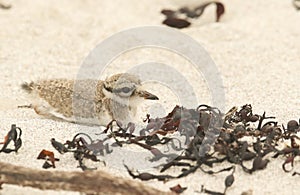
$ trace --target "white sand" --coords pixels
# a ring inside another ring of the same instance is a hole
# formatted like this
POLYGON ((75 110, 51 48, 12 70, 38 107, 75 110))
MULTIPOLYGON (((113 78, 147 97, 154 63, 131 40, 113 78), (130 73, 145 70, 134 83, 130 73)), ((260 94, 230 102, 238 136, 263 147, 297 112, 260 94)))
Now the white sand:
MULTIPOLYGON (((171 1, 151 0, 134 0, 94 1, 88 0, 64 1, 38 1, 21 0, 17 1, 0 1, 13 4, 11 10, 0 10, 0 75, 1 81, 0 92, 0 137, 4 137, 13 122, 23 129, 23 145, 18 154, 0 154, 1 161, 41 169, 42 161, 35 160, 41 149, 53 150, 49 140, 53 137, 62 141, 69 139, 76 133, 81 131, 81 127, 77 125, 45 119, 37 115, 31 110, 17 109, 17 106, 29 103, 20 89, 20 84, 25 81, 49 78, 75 78, 82 61, 95 46, 106 38, 117 32, 133 27, 149 25, 161 25, 164 16, 159 13, 164 8, 175 8, 179 5, 171 1)), ((274 0, 250 0, 252 1, 225 0, 226 12, 219 23, 214 23, 214 5, 206 10, 202 18, 194 21, 192 27, 180 31, 198 41, 210 54, 222 75, 226 97, 226 109, 248 103, 252 104, 255 113, 261 113, 265 110, 267 114, 276 116, 280 123, 285 123, 292 118, 298 120, 300 113, 300 92, 299 88, 300 48, 300 12, 295 10, 290 1, 274 0)), ((255 172, 252 176, 245 173, 238 167, 235 175, 236 180, 232 187, 228 190, 228 194, 238 194, 251 189, 254 194, 299 194, 299 178, 283 172, 281 165, 284 159, 280 158, 268 164, 267 170, 255 172)), ((187 63, 179 57, 164 51, 152 49, 141 49, 123 54, 106 69, 102 77, 118 72, 127 71, 132 65, 153 61, 161 61, 179 68, 187 63)), ((189 188, 185 194, 191 194, 203 184, 209 189, 223 191, 217 187, 222 186, 227 173, 211 176, 198 172, 190 176, 164 184, 160 182, 152 181, 148 184, 165 190, 178 183, 189 188)), ((209 91, 202 79, 197 78, 189 68, 185 68, 182 74, 186 76, 190 83, 197 86, 195 92, 199 95, 200 103, 210 103, 209 91)), ((174 96, 166 89, 153 87, 152 91, 160 97, 160 103, 168 112, 175 104, 174 96)), ((2 194, 53 194, 53 191, 44 191, 7 185, 3 185, 2 194)), ((57 170, 77 170, 76 164, 71 155, 60 156, 56 153, 61 160, 57 165, 57 170), (75 163, 69 165, 68 160, 75 163)), ((106 168, 109 172, 114 172, 127 177, 127 173, 112 169, 106 168)), ((97 128, 85 128, 88 133, 96 132, 97 128)), ((299 171, 299 160, 296 160, 294 169, 299 171)))

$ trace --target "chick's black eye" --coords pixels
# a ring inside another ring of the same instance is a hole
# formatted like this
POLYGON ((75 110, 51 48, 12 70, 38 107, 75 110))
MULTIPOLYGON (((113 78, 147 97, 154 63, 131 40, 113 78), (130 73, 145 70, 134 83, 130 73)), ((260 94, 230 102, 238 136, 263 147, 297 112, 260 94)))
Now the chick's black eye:
POLYGON ((125 87, 121 89, 123 93, 128 93, 132 90, 128 87, 125 87))

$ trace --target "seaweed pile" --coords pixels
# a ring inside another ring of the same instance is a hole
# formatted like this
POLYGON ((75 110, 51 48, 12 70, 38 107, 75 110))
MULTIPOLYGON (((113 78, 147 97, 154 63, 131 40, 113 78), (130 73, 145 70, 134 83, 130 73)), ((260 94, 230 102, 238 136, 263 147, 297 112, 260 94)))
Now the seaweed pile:
MULTIPOLYGON (((156 161, 165 158, 167 162, 160 166, 160 170, 161 174, 156 174, 145 172, 141 173, 131 170, 128 165, 124 165, 130 176, 142 180, 149 180, 156 179, 160 181, 166 181, 187 176, 198 170, 200 170, 208 174, 214 174, 226 171, 232 171, 224 180, 225 188, 224 192, 216 192, 205 189, 203 185, 201 191, 210 194, 225 194, 227 188, 233 184, 235 167, 240 165, 244 171, 249 174, 259 170, 265 169, 270 161, 266 155, 271 153, 273 159, 282 156, 285 158, 282 167, 285 172, 291 172, 293 169, 295 156, 300 156, 299 146, 296 141, 300 139, 297 134, 300 130, 299 121, 292 120, 287 123, 287 127, 280 125, 275 121, 275 117, 266 116, 265 112, 261 115, 257 114, 253 114, 251 104, 246 104, 239 109, 234 107, 224 114, 217 108, 206 105, 201 105, 194 109, 187 109, 183 107, 177 106, 166 116, 161 118, 150 118, 149 114, 143 122, 147 123, 145 128, 141 129, 136 135, 135 126, 132 122, 125 126, 114 120, 110 122, 102 133, 107 135, 106 139, 98 140, 92 140, 88 135, 81 133, 76 135, 71 141, 66 141, 65 145, 52 139, 52 144, 60 153, 73 152, 75 159, 79 161, 79 166, 84 170, 89 170, 95 168, 89 168, 82 163, 84 159, 90 159, 94 161, 98 161, 97 156, 111 153, 110 146, 119 147, 128 144, 134 144, 150 152, 153 156, 152 161, 156 161), (175 157, 171 154, 167 154, 159 150, 157 146, 169 144, 175 149, 184 151, 175 157), (233 165, 218 171, 205 170, 204 167, 211 167, 226 161, 233 165), (177 132, 186 139, 179 147, 174 144, 174 139, 170 135, 177 132), (180 167, 181 171, 176 175, 162 174, 172 167, 180 167), (282 140, 291 143, 282 149, 282 140), (252 161, 252 167, 246 167, 245 161, 252 161), (114 144, 110 145, 105 141, 114 139, 114 144), (84 136, 88 137, 89 141, 85 140, 84 136), (247 137, 253 139, 246 140, 247 137), (289 164, 291 168, 286 168, 289 164)), ((297 171, 291 175, 300 175, 297 171)), ((179 187, 179 192, 184 191, 179 187)))
MULTIPOLYGON (((84 163, 87 159, 99 163, 101 156, 113 154, 113 147, 117 147, 122 149, 124 145, 128 145, 132 144, 142 148, 154 157, 149 160, 152 162, 164 159, 164 163, 157 167, 160 169, 160 174, 134 171, 127 165, 123 163, 125 168, 130 176, 144 181, 151 180, 167 181, 185 177, 199 170, 208 174, 215 174, 226 171, 232 172, 224 179, 225 188, 223 192, 217 192, 206 189, 203 185, 200 191, 210 194, 225 194, 226 190, 234 183, 234 174, 236 166, 240 166, 244 172, 251 174, 256 171, 265 169, 272 158, 277 158, 281 155, 284 159, 282 166, 283 171, 288 173, 293 171, 294 167, 294 161, 295 157, 300 156, 299 143, 300 139, 297 134, 300 130, 299 122, 295 120, 291 120, 286 125, 279 125, 274 116, 266 116, 265 112, 261 115, 257 114, 253 114, 252 107, 249 103, 240 108, 234 107, 224 114, 217 108, 206 105, 201 105, 194 109, 188 109, 183 107, 177 106, 166 116, 161 118, 151 118, 148 113, 145 120, 144 118, 145 127, 137 132, 134 123, 128 123, 125 127, 119 122, 114 120, 109 123, 101 134, 106 136, 102 139, 93 140, 87 133, 78 133, 72 139, 62 143, 52 138, 51 142, 54 148, 61 154, 68 153, 73 153, 74 157, 79 162, 79 167, 83 170, 94 170, 98 168, 90 167, 84 163), (216 164, 220 164, 227 161, 233 165, 217 171, 207 170, 207 166, 211 168, 216 164), (181 151, 176 155, 163 151, 159 149, 161 145, 171 147, 176 151, 181 151), (179 172, 174 175, 164 173, 172 167, 180 167, 179 172), (176 138, 171 136, 176 133, 185 139, 181 142, 176 138), (245 166, 247 160, 253 163, 251 167, 245 166)), ((22 136, 22 130, 14 124, 5 137, 2 148, 0 152, 9 153, 18 151, 22 145, 21 134, 22 136)), ((46 150, 42 150, 38 156, 38 159, 44 159, 43 168, 56 168, 55 162, 60 160, 54 156, 54 152, 46 150)), ((169 189, 177 193, 182 193, 187 187, 181 187, 179 184, 169 189)), ((294 171, 291 176, 300 175, 298 171, 294 171)))

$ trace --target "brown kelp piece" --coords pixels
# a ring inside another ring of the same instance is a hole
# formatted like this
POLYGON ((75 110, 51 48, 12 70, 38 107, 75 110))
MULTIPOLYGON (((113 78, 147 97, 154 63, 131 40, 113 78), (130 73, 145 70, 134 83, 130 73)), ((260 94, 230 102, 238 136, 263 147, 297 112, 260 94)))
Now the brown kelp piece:
POLYGON ((227 189, 231 186, 233 185, 231 184, 233 184, 235 179, 234 178, 235 167, 234 165, 232 173, 226 177, 224 182, 225 184, 224 194, 226 194, 227 189))
POLYGON ((215 1, 209 1, 207 2, 202 4, 193 9, 189 9, 188 7, 183 7, 179 9, 179 12, 185 14, 187 17, 192 18, 198 18, 203 14, 205 10, 209 5, 214 4, 216 5, 216 22, 220 22, 219 21, 221 17, 225 12, 225 6, 221 2, 215 1))
MULTIPOLYGON (((88 134, 84 133, 78 133, 73 137, 72 141, 67 140, 64 144, 57 144, 61 147, 57 147, 59 152, 62 150, 68 152, 72 152, 74 155, 75 160, 77 160, 79 164, 79 166, 83 171, 88 170, 94 170, 97 168, 95 167, 91 167, 93 168, 88 167, 84 164, 84 160, 87 159, 91 160, 95 162, 99 162, 100 161, 97 157, 96 155, 99 154, 104 154, 104 150, 108 153, 110 152, 109 149, 108 145, 104 145, 103 142, 105 141, 101 140, 92 140, 90 136, 88 134), (86 139, 87 137, 88 141, 86 139)), ((105 166, 105 162, 103 162, 104 164, 105 166)))
POLYGON ((10 130, 5 137, 3 142, 0 143, 0 144, 4 144, 3 145, 0 151, 1 152, 7 153, 14 152, 18 152, 18 151, 22 145, 22 140, 21 138, 22 132, 21 128, 17 127, 16 124, 12 124, 10 130), (15 143, 14 144, 14 148, 13 149, 9 148, 8 147, 11 142, 15 143))
POLYGON ((162 23, 168 26, 180 29, 185 28, 190 26, 191 24, 190 22, 184 19, 176 18, 168 18, 166 19, 162 22, 162 23))
POLYGON ((176 185, 172 187, 170 187, 170 189, 171 191, 177 193, 175 194, 179 194, 183 192, 187 189, 187 187, 183 187, 179 184, 176 185))
POLYGON ((133 171, 130 170, 128 166, 124 164, 124 166, 131 177, 135 179, 136 178, 141 179, 139 180, 146 181, 156 179, 160 181, 166 181, 174 178, 173 176, 167 175, 156 175, 149 173, 146 172, 134 174, 133 171))
POLYGON ((198 6, 193 9, 191 9, 187 7, 182 7, 175 11, 173 10, 168 9, 164 9, 160 12, 167 17, 166 18, 162 23, 171 27, 178 28, 180 29, 183 28, 189 27, 191 24, 188 19, 191 18, 198 18, 203 14, 205 10, 209 5, 214 4, 216 5, 216 22, 219 22, 221 17, 225 12, 225 6, 221 2, 215 1, 208 1, 198 6), (184 19, 182 16, 183 14, 185 17, 184 19))
POLYGON ((50 151, 43 149, 39 154, 37 158, 38 159, 44 159, 46 160, 44 164, 43 163, 43 168, 45 168, 45 169, 53 167, 53 168, 57 167, 55 165, 55 161, 59 161, 59 159, 55 158, 54 153, 51 151, 50 151), (49 160, 50 162, 50 163, 48 162, 49 160))

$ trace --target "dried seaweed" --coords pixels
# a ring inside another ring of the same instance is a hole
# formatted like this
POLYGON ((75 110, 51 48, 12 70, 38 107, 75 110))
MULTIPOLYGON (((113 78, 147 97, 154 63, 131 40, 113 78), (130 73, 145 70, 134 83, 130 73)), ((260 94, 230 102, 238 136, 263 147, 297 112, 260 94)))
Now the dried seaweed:
POLYGON ((55 158, 54 153, 51 151, 50 151, 43 149, 39 154, 37 158, 38 159, 42 159, 46 160, 44 164, 43 163, 43 168, 46 169, 53 167, 53 168, 57 167, 55 165, 55 161, 59 161, 59 159, 57 158, 55 158), (50 163, 48 162, 49 160, 50 162, 50 163))
MULTIPOLYGON (((216 108, 205 105, 201 105, 194 109, 188 109, 177 106, 165 117, 161 118, 150 118, 149 114, 143 122, 147 122, 147 126, 140 131, 143 135, 136 135, 128 132, 118 124, 116 130, 111 126, 105 130, 106 134, 110 128, 111 133, 120 146, 124 144, 136 144, 147 150, 151 151, 155 158, 168 157, 168 162, 161 165, 161 173, 173 167, 183 167, 178 175, 157 175, 150 173, 135 174, 125 165, 128 172, 133 178, 137 178, 143 180, 157 179, 161 181, 166 181, 187 176, 193 173, 199 169, 208 174, 215 174, 224 171, 230 171, 233 167, 226 168, 219 171, 203 170, 202 164, 211 167, 226 160, 231 163, 241 166, 244 171, 249 174, 266 168, 271 159, 264 157, 270 153, 275 153, 274 158, 283 155, 291 155, 283 162, 283 170, 287 172, 286 165, 291 164, 293 169, 294 157, 299 155, 299 146, 295 140, 299 139, 295 134, 300 131, 299 123, 294 120, 289 121, 286 129, 275 121, 273 116, 266 116, 265 112, 261 115, 257 114, 253 114, 251 105, 247 104, 238 109, 236 106, 225 114, 222 113, 216 108), (173 160, 153 146, 156 144, 165 144, 169 142, 162 142, 164 138, 159 138, 158 135, 164 136, 176 132, 180 132, 182 136, 186 136, 185 147, 184 152, 173 160), (279 151, 277 148, 280 140, 290 140, 291 146, 279 151), (257 141, 249 142, 240 140, 244 137, 255 137, 257 141), (248 168, 244 165, 244 161, 252 161, 252 167, 248 168), (127 140, 118 141, 119 137, 127 140)), ((225 194, 227 188, 233 184, 234 179, 233 173, 225 178, 225 189, 224 193, 211 191, 203 188, 204 192, 212 194, 225 194)))
POLYGON ((1 144, 3 144, 2 149, 1 147, 0 153, 3 152, 5 153, 18 152, 18 151, 22 145, 22 140, 21 138, 22 132, 21 128, 18 127, 14 124, 11 125, 11 130, 9 131, 5 137, 3 142, 0 143, 1 144), (14 142, 14 149, 8 148, 8 147, 11 142, 14 142))
POLYGON ((187 189, 187 187, 183 187, 179 184, 175 185, 177 186, 170 187, 170 189, 171 191, 177 193, 175 194, 179 194, 183 192, 187 189))
MULTIPOLYGON (((292 120, 287 123, 287 129, 283 125, 279 125, 274 116, 267 116, 265 112, 261 115, 253 113, 251 104, 246 104, 240 108, 234 107, 225 114, 218 109, 207 105, 200 105, 195 109, 188 109, 183 107, 177 106, 166 116, 161 118, 151 118, 148 113, 144 121, 146 124, 144 128, 137 130, 134 124, 130 123, 124 126, 120 122, 113 120, 106 127, 99 135, 107 136, 102 139, 93 140, 89 135, 82 133, 76 134, 71 141, 67 141, 63 144, 57 141, 53 138, 51 142, 54 148, 62 154, 72 152, 82 170, 94 170, 88 167, 82 162, 86 159, 98 162, 97 156, 109 155, 114 151, 109 147, 118 147, 122 148, 125 145, 135 145, 147 151, 153 156, 150 160, 152 162, 164 159, 167 161, 156 168, 160 169, 160 174, 156 174, 148 172, 139 173, 138 170, 133 171, 134 167, 124 166, 131 177, 135 179, 139 179, 144 181, 151 180, 167 181, 189 176, 199 170, 207 174, 217 174, 226 171, 234 170, 224 179, 225 187, 224 192, 217 192, 203 188, 201 191, 210 194, 225 194, 228 188, 232 186, 235 179, 234 176, 235 166, 239 166, 247 173, 251 174, 254 172, 265 169, 270 161, 267 154, 273 153, 273 158, 277 158, 282 155, 285 158, 282 166, 283 171, 290 172, 294 169, 294 158, 300 155, 297 133, 300 131, 300 126, 298 121, 292 120), (212 169, 217 164, 224 162, 227 161, 235 165, 217 171, 212 169), (181 171, 171 174, 162 174, 172 167, 180 167, 181 171), (284 148, 279 150, 278 146, 283 139, 291 143, 284 148), (165 146, 181 153, 174 154, 171 150, 163 151, 158 146, 165 146), (171 136, 175 133, 180 134, 184 141, 171 136), (252 167, 246 167, 244 161, 252 161, 252 167), (253 137, 252 141, 244 141, 245 137, 253 137), (106 143, 110 139, 110 144, 106 143)), ((53 159, 49 164, 47 159, 43 167, 55 167, 53 159)), ((298 174, 295 171, 293 175, 298 174)), ((180 192, 179 186, 177 191, 180 192)))
POLYGON ((205 10, 209 5, 214 4, 216 5, 216 22, 219 22, 221 17, 225 12, 225 7, 221 2, 215 1, 210 1, 202 4, 198 6, 193 9, 191 9, 187 7, 182 7, 175 11, 174 10, 164 9, 160 12, 167 17, 166 18, 162 23, 171 27, 178 28, 180 28, 179 29, 188 27, 192 24, 188 21, 191 18, 198 18, 203 14, 205 10), (181 18, 183 14, 184 18, 181 18))

